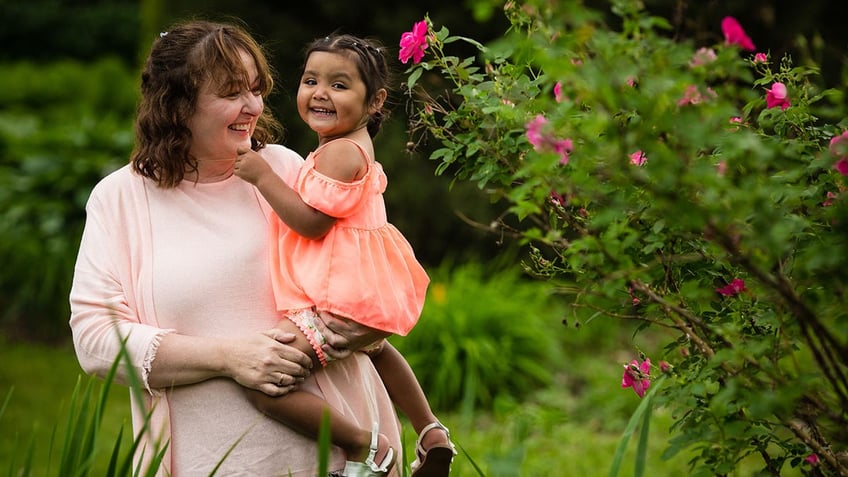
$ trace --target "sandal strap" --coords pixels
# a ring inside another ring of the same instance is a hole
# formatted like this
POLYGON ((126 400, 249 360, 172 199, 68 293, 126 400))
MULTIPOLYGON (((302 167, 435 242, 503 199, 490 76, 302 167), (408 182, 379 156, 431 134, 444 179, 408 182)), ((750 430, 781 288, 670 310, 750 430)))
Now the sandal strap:
POLYGON ((434 421, 434 422, 427 424, 421 431, 416 442, 416 446, 415 450, 419 461, 427 452, 422 445, 422 441, 425 435, 430 431, 434 429, 440 429, 444 431, 447 437, 452 452, 456 455, 457 453, 450 437, 450 432, 448 428, 438 421, 434 421))
POLYGON ((394 449, 390 447, 380 464, 376 464, 375 460, 378 448, 379 423, 375 421, 372 426, 371 441, 368 455, 364 463, 372 471, 376 473, 386 473, 394 460, 394 449))

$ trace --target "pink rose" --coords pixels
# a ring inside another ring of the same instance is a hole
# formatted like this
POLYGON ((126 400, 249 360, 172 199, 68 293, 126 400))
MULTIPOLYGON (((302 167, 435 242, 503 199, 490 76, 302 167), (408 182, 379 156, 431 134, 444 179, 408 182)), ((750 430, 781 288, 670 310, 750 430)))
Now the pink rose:
POLYGON ((414 64, 420 63, 424 55, 424 51, 428 46, 427 36, 428 32, 428 26, 425 19, 414 24, 412 31, 403 33, 400 40, 400 49, 398 57, 401 62, 405 64, 412 58, 414 64))
POLYGON ((783 111, 791 105, 791 104, 788 98, 788 91, 785 85, 779 82, 775 82, 772 86, 766 93, 766 98, 767 108, 780 107, 783 111))
POLYGON ((747 290, 744 280, 736 278, 731 281, 731 283, 723 287, 716 289, 716 292, 724 296, 734 296, 742 292, 747 290))
POLYGON ((722 19, 721 26, 725 39, 725 43, 729 45, 734 44, 748 51, 753 51, 756 49, 752 41, 747 35, 739 22, 734 17, 728 16, 722 19))
POLYGON ((631 387, 640 398, 643 397, 650 385, 650 360, 646 358, 641 364, 637 360, 633 360, 628 364, 624 366, 624 370, 621 387, 624 388, 631 387))
POLYGON ((637 150, 629 155, 630 163, 639 166, 643 166, 647 160, 646 156, 642 150, 637 150))

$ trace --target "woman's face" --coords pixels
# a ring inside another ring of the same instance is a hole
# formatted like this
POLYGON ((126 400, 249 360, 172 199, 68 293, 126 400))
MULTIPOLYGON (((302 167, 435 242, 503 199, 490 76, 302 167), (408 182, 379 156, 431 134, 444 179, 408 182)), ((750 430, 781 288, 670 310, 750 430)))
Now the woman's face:
POLYGON ((250 86, 242 85, 238 90, 220 91, 214 81, 209 81, 201 87, 195 112, 189 121, 188 126, 192 134, 191 154, 197 161, 236 159, 238 149, 251 148, 250 140, 258 119, 264 108, 263 98, 258 90, 258 74, 253 58, 245 52, 241 52, 241 58, 250 80, 250 86))

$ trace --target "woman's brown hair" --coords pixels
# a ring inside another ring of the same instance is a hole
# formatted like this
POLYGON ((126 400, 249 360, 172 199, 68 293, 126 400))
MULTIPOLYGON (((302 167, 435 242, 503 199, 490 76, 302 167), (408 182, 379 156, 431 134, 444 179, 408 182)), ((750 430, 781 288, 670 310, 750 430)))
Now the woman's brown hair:
MULTIPOLYGON (((187 123, 195 111, 200 89, 209 82, 222 92, 235 89, 258 87, 262 96, 266 98, 273 88, 273 72, 261 47, 244 29, 236 25, 198 20, 191 20, 177 25, 160 35, 154 42, 141 75, 141 95, 135 122, 136 143, 130 159, 133 169, 143 176, 151 179, 164 188, 176 187, 188 173, 197 171, 197 160, 189 154, 192 137, 187 123), (240 56, 243 51, 253 58, 258 74, 258 84, 251 85, 240 56)), ((257 150, 279 139, 283 128, 266 107, 258 120, 252 139, 252 148, 257 150)))

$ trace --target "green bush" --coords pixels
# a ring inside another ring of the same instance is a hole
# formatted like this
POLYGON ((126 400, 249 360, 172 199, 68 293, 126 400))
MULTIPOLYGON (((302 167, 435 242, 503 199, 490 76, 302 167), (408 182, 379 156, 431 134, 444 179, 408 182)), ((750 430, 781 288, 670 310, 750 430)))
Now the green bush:
POLYGON ((469 263, 454 267, 446 264, 431 273, 431 283, 422 315, 416 327, 405 337, 393 337, 392 342, 403 353, 414 370, 432 405, 440 409, 456 409, 460 405, 465 409, 490 406, 498 396, 521 397, 550 383, 555 371, 562 363, 562 350, 559 345, 564 328, 557 321, 563 314, 562 307, 550 298, 550 288, 545 284, 528 280, 515 270, 490 270, 479 264, 469 263))
POLYGON ((0 211, 0 261, 5 265, 0 277, 0 305, 3 326, 29 336, 48 339, 67 335, 65 323, 69 314, 68 295, 74 261, 84 220, 84 205, 94 184, 107 173, 125 163, 132 146, 132 117, 135 106, 135 75, 115 59, 106 59, 90 64, 64 62, 43 66, 21 63, 3 65, 4 74, 0 76, 0 211))
POLYGON ((761 459, 763 474, 778 475, 791 466, 813 475, 846 475, 848 464, 848 344, 845 333, 848 238, 848 136, 844 92, 823 86, 817 66, 770 55, 766 44, 755 49, 740 26, 716 25, 715 42, 695 44, 672 35, 670 22, 645 11, 642 2, 613 0, 608 6, 616 21, 577 2, 507 2, 504 10, 513 25, 502 40, 487 46, 454 35, 425 16, 418 35, 411 31, 404 39, 426 55, 412 61, 407 82, 416 113, 412 121, 413 140, 421 135, 436 138, 442 146, 431 154, 439 169, 511 203, 504 214, 516 217, 521 237, 536 251, 529 267, 542 279, 562 284, 561 293, 583 323, 601 317, 639 323, 642 330, 663 330, 665 352, 646 354, 638 349, 622 361, 628 366, 622 381, 645 399, 635 414, 646 428, 653 405, 669 407, 676 418, 666 456, 694 450, 691 475, 729 475, 750 455, 761 459), (480 55, 462 59, 451 54, 454 43, 475 45, 480 55))

